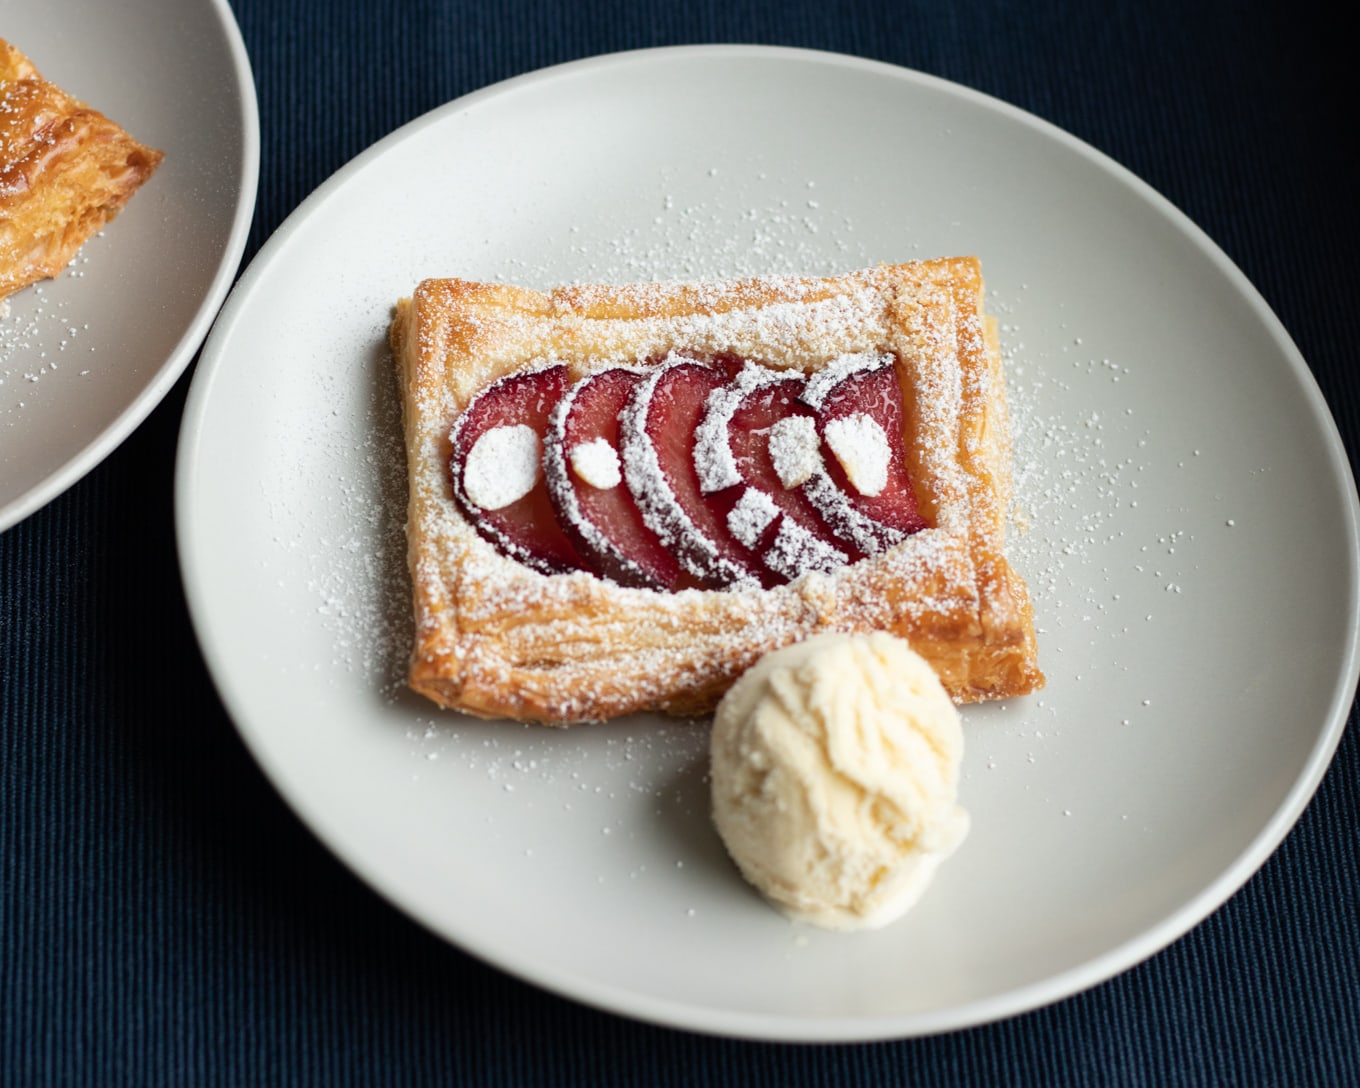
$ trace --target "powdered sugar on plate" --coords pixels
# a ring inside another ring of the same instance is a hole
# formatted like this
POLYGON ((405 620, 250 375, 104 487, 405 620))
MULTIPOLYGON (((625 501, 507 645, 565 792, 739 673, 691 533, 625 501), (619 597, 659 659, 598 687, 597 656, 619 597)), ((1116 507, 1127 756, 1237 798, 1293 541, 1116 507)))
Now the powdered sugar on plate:
MULTIPOLYGON (((1075 733, 1096 734, 1112 759, 1145 745, 1140 732, 1160 726, 1159 677, 1131 674, 1129 661, 1153 654, 1135 647, 1167 641, 1208 602, 1192 593, 1235 528, 1234 512, 1209 485, 1202 489, 1194 505, 1173 503, 1149 483, 1183 474, 1187 490, 1218 473, 1203 446, 1169 447, 1158 440, 1157 422, 1145 413, 1147 361, 1109 356, 1064 320, 1042 338, 1050 346, 1038 353, 1027 348, 1023 327, 1009 316, 1025 306, 1024 294, 1008 299, 992 296, 989 307, 998 314, 1012 420, 1015 484, 1008 552, 1028 582, 1035 605, 1037 638, 1050 686, 1020 707, 969 708, 969 719, 980 724, 995 720, 1000 729, 975 729, 969 773, 1018 772, 1066 757, 1049 746, 1071 746, 1075 733), (1094 687, 1105 693, 1103 714, 1072 721, 1059 710, 1065 693, 1094 687)), ((1074 803, 1067 791, 1050 787, 1040 800, 1054 818, 1103 821, 1116 833, 1139 833, 1146 825, 1136 818, 1137 806, 1124 799, 1098 809, 1074 803)))
MULTIPOLYGON (((39 282, 0 302, 0 415, 22 411, 30 399, 48 393, 43 384, 49 385, 60 377, 64 382, 87 375, 95 362, 95 349, 89 342, 90 322, 72 316, 70 295, 51 291, 49 283, 39 282)), ((78 255, 63 273, 63 278, 82 277, 85 258, 78 255)))
POLYGON ((631 283, 662 280, 691 281, 767 275, 828 275, 874 263, 873 238, 860 236, 853 215, 818 199, 821 191, 817 178, 774 178, 762 164, 727 163, 722 166, 663 167, 657 174, 649 222, 620 223, 616 217, 567 223, 566 257, 549 265, 525 255, 510 256, 504 269, 494 270, 488 278, 543 288, 569 282, 631 283))

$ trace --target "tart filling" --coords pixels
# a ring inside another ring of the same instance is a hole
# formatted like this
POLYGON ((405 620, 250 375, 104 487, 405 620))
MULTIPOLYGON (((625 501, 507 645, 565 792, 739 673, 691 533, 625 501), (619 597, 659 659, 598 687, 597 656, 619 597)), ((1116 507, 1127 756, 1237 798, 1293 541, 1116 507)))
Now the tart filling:
POLYGON ((811 378, 748 360, 709 361, 671 356, 660 368, 610 367, 565 383, 565 368, 548 364, 499 379, 475 398, 452 432, 450 470, 454 496, 473 525, 504 554, 550 571, 573 569, 562 557, 565 537, 584 569, 620 585, 668 591, 698 587, 723 589, 784 584, 808 572, 825 573, 883 551, 925 527, 905 463, 900 389, 890 356, 866 355, 811 378), (542 503, 540 479, 552 509, 542 503))

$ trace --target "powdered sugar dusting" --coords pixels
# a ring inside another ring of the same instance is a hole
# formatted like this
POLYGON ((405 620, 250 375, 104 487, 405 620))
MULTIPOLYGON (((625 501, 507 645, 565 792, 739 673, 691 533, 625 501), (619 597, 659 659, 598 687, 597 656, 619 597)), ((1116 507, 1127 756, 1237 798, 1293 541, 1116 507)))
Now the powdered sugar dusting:
POLYGON ((462 484, 469 502, 485 510, 500 509, 522 498, 532 490, 539 476, 541 448, 537 433, 529 426, 519 424, 490 428, 477 438, 465 460, 462 484))
POLYGON ((743 396, 741 389, 735 383, 716 389, 709 399, 705 413, 695 432, 694 461, 702 491, 707 495, 739 484, 742 478, 729 444, 727 434, 729 424, 743 396))
POLYGON ((813 505, 841 537, 848 540, 865 555, 876 555, 899 544, 909 536, 907 531, 867 516, 854 506, 847 494, 831 480, 825 472, 816 473, 803 485, 805 493, 813 505))
MULTIPOLYGON (((1009 551, 1028 580, 1036 606, 1036 629, 1047 657, 1052 693, 1033 700, 1027 724, 1012 737, 999 732, 992 751, 1005 752, 1008 738, 1029 743, 1025 764, 1040 760, 1043 741, 1069 732, 1061 712, 1061 693, 1100 691, 1100 699, 1081 697, 1101 709, 1095 718, 1083 715, 1082 730, 1096 730, 1110 751, 1136 750, 1143 741, 1131 732, 1163 721, 1155 696, 1165 683, 1164 676, 1138 674, 1135 663, 1153 659, 1209 604, 1192 589, 1202 583, 1201 564, 1213 565, 1210 549, 1222 546, 1204 526, 1225 514, 1205 464, 1207 451, 1193 444, 1169 447, 1143 409, 1164 394, 1144 386, 1154 369, 1143 360, 1113 357, 1064 325, 1045 330, 1047 346, 1042 352, 1027 350, 1020 325, 1007 317, 1018 304, 994 299, 992 308, 1003 316, 1001 342, 1008 371, 1015 467, 1014 524, 1009 551), (1194 495, 1194 503, 1169 504, 1171 490, 1194 495), (1035 716, 1049 718, 1047 727, 1034 729, 1035 716)), ((1054 811, 1082 811, 1054 797, 1054 811)), ((1232 533, 1228 516, 1215 522, 1224 534, 1232 533)))
MULTIPOLYGON (((1093 359, 1081 350, 1081 337, 1073 337, 1068 347, 1076 349, 1075 358, 1048 361, 1036 367, 1027 357, 1016 325, 1002 327, 1004 357, 1008 366, 1015 481, 1014 518, 1021 531, 1014 535, 1013 548, 1018 561, 1028 566, 1038 597, 1060 598, 1067 589, 1079 587, 1088 598, 1093 575, 1106 582, 1108 575, 1086 569, 1102 542, 1114 542, 1107 526, 1118 520, 1121 506, 1138 503, 1139 476, 1147 470, 1146 458, 1124 456, 1112 458, 1105 453, 1107 427, 1114 425, 1126 433, 1133 420, 1133 408, 1126 408, 1118 421, 1105 420, 1097 410, 1075 418, 1068 413, 1042 411, 1040 404, 1057 399, 1048 392, 1069 390, 1073 378, 1119 381, 1124 369, 1108 359, 1093 359), (1051 553, 1040 550, 1045 536, 1027 531, 1029 525, 1061 524, 1069 528, 1051 553)), ((1146 450, 1146 438, 1133 442, 1137 450, 1146 450)), ((1090 607, 1099 612, 1099 602, 1090 599, 1090 607)))
POLYGON ((771 498, 762 490, 747 486, 727 516, 727 524, 734 537, 748 548, 755 548, 764 533, 780 512, 771 498))
POLYGON ((804 403, 817 412, 823 408, 826 396, 850 375, 864 371, 892 365, 893 356, 879 352, 844 353, 810 376, 799 398, 804 403))
POLYGON ((844 470, 850 482, 862 495, 873 496, 881 494, 887 483, 887 469, 891 454, 887 436, 877 421, 862 413, 858 413, 829 421, 825 428, 825 440, 844 470))
MULTIPOLYGON (((303 570, 318 614, 332 631, 333 667, 364 676, 385 701, 394 702, 407 696, 406 674, 412 637, 411 582, 406 562, 406 457, 402 439, 401 407, 388 359, 382 373, 372 375, 372 392, 361 410, 362 428, 337 432, 333 418, 312 419, 305 447, 317 453, 319 462, 342 470, 322 476, 326 499, 318 509, 326 511, 328 525, 303 523, 300 532, 277 536, 275 545, 303 570)), ((296 504, 285 493, 269 501, 287 508, 275 512, 273 520, 284 527, 297 525, 296 504)), ((323 400, 341 400, 336 390, 323 388, 318 392, 323 400)), ((381 330, 374 330, 374 341, 380 342, 381 330)))
POLYGON ((784 274, 833 274, 874 263, 875 236, 860 233, 854 217, 844 208, 817 198, 818 184, 816 178, 772 177, 762 162, 752 169, 728 162, 722 169, 697 163, 684 167, 663 166, 651 180, 653 189, 639 198, 652 201, 652 213, 639 220, 621 223, 613 206, 594 219, 572 220, 567 228, 568 250, 562 262, 546 268, 536 249, 513 253, 493 275, 496 280, 546 287, 569 281, 572 274, 590 282, 625 283, 670 279, 690 281, 784 274))
POLYGON ((694 459, 702 490, 706 493, 712 493, 741 483, 743 478, 730 446, 729 430, 734 414, 745 398, 758 389, 786 380, 787 375, 777 370, 748 361, 732 382, 716 390, 710 397, 705 414, 695 433, 694 459))
POLYGON ((784 516, 781 520, 765 560, 771 568, 786 578, 795 579, 810 572, 830 574, 843 567, 848 561, 848 556, 842 551, 820 539, 788 516, 784 516))
POLYGON ((768 449, 773 466, 785 488, 799 487, 823 467, 815 421, 806 416, 789 416, 777 421, 770 429, 768 449))
MULTIPOLYGON (((67 389, 70 379, 87 377, 96 358, 95 348, 89 341, 90 323, 68 316, 70 295, 48 291, 47 284, 39 282, 8 298, 0 299, 0 412, 15 412, 24 409, 31 400, 46 393, 46 384, 56 381, 58 389, 67 389)), ((87 257, 78 255, 62 274, 63 278, 82 276, 87 257)))
POLYGON ((573 471, 582 481, 595 488, 605 490, 618 486, 622 481, 619 455, 605 439, 597 437, 587 442, 578 443, 569 450, 568 457, 573 471))

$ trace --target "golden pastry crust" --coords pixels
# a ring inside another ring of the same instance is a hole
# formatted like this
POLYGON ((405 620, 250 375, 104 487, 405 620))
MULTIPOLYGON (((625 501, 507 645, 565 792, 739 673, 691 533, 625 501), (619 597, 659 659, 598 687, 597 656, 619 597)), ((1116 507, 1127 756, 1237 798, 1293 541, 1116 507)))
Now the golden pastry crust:
POLYGON ((114 217, 162 161, 162 152, 142 145, 115 123, 42 77, 19 49, 0 39, 0 298, 63 270, 86 240, 114 217))
POLYGON ((982 271, 973 257, 882 266, 834 278, 762 278, 711 284, 565 287, 549 293, 462 280, 427 280, 397 305, 389 336, 400 379, 409 476, 408 547, 417 621, 409 684, 439 704, 479 715, 564 724, 650 709, 692 715, 710 710, 735 679, 762 654, 816 632, 885 630, 900 635, 932 663, 954 700, 967 702, 1021 695, 1042 686, 1027 588, 1003 555, 1011 486, 1009 422, 994 324, 982 313, 982 271), (475 395, 499 377, 551 360, 566 364, 573 378, 609 366, 664 358, 668 352, 729 353, 773 367, 811 373, 843 353, 871 350, 892 353, 904 395, 904 444, 927 528, 877 556, 770 589, 686 590, 671 594, 618 586, 586 573, 544 575, 501 555, 474 530, 452 499, 450 427, 475 395))

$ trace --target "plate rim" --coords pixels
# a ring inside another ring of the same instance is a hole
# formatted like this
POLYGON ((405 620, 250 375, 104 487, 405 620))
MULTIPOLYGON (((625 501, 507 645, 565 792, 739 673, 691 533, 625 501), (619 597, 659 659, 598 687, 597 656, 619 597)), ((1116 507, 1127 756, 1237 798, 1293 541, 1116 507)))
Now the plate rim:
POLYGON ((149 382, 75 455, 26 490, 0 505, 0 534, 13 527, 51 503, 91 472, 122 444, 162 402, 204 344, 237 277, 253 220, 259 181, 261 138, 258 103, 252 67, 242 34, 228 0, 205 0, 205 11, 212 13, 221 29, 238 90, 243 139, 241 182, 228 238, 211 281, 197 311, 149 382))
POLYGON ((1302 815, 1320 785, 1341 740, 1360 677, 1360 625, 1353 622, 1325 716, 1300 771, 1271 818, 1262 825, 1230 865, 1157 924, 1076 966, 974 1002, 923 1012, 861 1016, 794 1016, 719 1009, 642 994, 567 971, 545 970, 517 957, 512 950, 486 948, 393 895, 326 827, 322 815, 290 789, 288 769, 274 761, 218 672, 222 664, 206 612, 195 585, 194 528, 188 515, 197 437, 207 412, 219 360, 265 271, 328 196, 393 147, 449 116, 473 110, 486 101, 604 68, 663 59, 750 56, 799 64, 846 66, 961 97, 1064 145, 1134 191, 1207 257, 1268 330, 1280 356, 1305 398, 1344 502, 1341 518, 1348 543, 1345 598, 1351 619, 1360 618, 1360 499, 1336 421, 1310 368, 1280 319, 1254 285, 1205 230, 1148 183, 1100 149, 1035 114, 974 88, 916 69, 846 53, 798 47, 725 43, 650 47, 608 52, 559 63, 509 77, 449 100, 409 120, 351 158, 316 187, 280 223, 238 279, 209 334, 190 387, 181 424, 175 475, 176 532, 182 581, 192 623, 214 685, 238 734, 272 785, 328 852, 396 909, 444 942, 530 985, 603 1011, 659 1026, 745 1040, 820 1043, 884 1041, 937 1034, 1001 1021, 1072 997, 1121 974, 1173 944, 1231 898, 1271 856, 1302 815))

